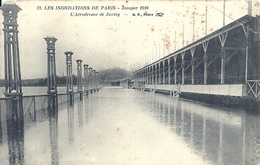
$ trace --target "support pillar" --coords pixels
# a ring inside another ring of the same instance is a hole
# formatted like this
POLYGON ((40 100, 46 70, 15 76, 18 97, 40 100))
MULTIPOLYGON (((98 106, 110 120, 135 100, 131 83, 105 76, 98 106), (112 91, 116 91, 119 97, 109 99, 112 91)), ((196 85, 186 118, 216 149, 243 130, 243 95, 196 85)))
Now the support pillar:
POLYGON ((80 96, 80 100, 82 100, 82 60, 76 60, 77 64, 77 92, 79 92, 80 96))
POLYGON ((156 72, 155 65, 151 66, 153 67, 153 84, 155 85, 156 84, 155 75, 156 72))
POLYGON ((176 86, 177 82, 177 56, 174 56, 174 83, 176 86))
POLYGON ((192 57, 191 64, 192 69, 191 78, 191 84, 194 84, 194 78, 195 80, 194 76, 195 78, 195 72, 194 74, 195 70, 195 65, 194 67, 195 63, 194 57, 192 57))
POLYGON ((204 83, 206 86, 207 82, 207 74, 208 76, 207 71, 207 56, 205 51, 204 54, 203 58, 204 62, 204 83))
POLYGON ((160 61, 158 64, 158 84, 161 84, 161 72, 160 61))
POLYGON ((147 76, 146 69, 145 67, 142 71, 143 76, 142 74, 142 76, 144 80, 144 83, 147 84, 147 76))
POLYGON ((47 37, 43 39, 45 39, 47 44, 47 57, 48 55, 47 61, 48 65, 47 70, 48 68, 47 77, 47 93, 50 94, 56 95, 57 93, 56 73, 56 69, 55 52, 55 43, 57 40, 56 38, 52 37, 47 37))
POLYGON ((66 53, 65 51, 66 59, 66 81, 67 93, 73 93, 73 86, 72 71, 72 58, 73 52, 69 51, 67 51, 66 53))
POLYGON ((207 84, 207 69, 208 68, 207 64, 208 66, 207 61, 207 52, 206 54, 207 50, 209 41, 207 41, 203 43, 202 44, 204 52, 203 61, 204 59, 204 84, 207 84))
POLYGON ((246 29, 243 25, 242 27, 246 38, 246 50, 245 54, 246 58, 245 73, 245 83, 247 83, 248 77, 248 48, 249 42, 248 44, 249 30, 249 25, 247 25, 246 29))
POLYGON ((162 84, 163 83, 164 86, 165 84, 165 74, 166 76, 165 71, 165 59, 162 63, 163 65, 162 70, 163 80, 162 84))
POLYGON ((143 80, 145 79, 144 70, 143 68, 141 71, 141 78, 142 82, 141 80, 142 87, 143 86, 145 82, 143 80))
POLYGON ((67 94, 69 95, 69 99, 71 103, 72 102, 74 98, 73 88, 73 84, 72 69, 72 58, 73 52, 69 51, 67 51, 65 52, 66 58, 66 80, 67 94))
POLYGON ((168 61, 168 84, 171 84, 171 73, 170 62, 170 58, 166 61, 168 61))
POLYGON ((149 72, 150 79, 149 77, 150 83, 150 85, 153 85, 153 70, 152 66, 149 66, 150 74, 149 72))
MULTIPOLYGON (((146 77, 148 81, 146 82, 145 80, 145 84, 150 84, 150 71, 148 66, 147 68, 143 69, 144 74, 143 79, 146 80, 146 77)), ((143 85, 144 85, 144 84, 143 83, 143 85)))
MULTIPOLYGON (((96 70, 92 70, 92 76, 93 74, 92 79, 93 77, 92 82, 93 86, 92 84, 93 90, 93 92, 96 92, 96 70)), ((142 74, 142 71, 141 72, 142 74)))
POLYGON ((4 19, 3 26, 4 24, 3 32, 4 30, 4 55, 5 89, 5 97, 12 98, 6 100, 6 107, 8 120, 6 120, 7 130, 8 145, 9 157, 9 164, 24 164, 24 126, 23 105, 22 92, 21 79, 20 58, 19 51, 18 32, 17 15, 21 8, 14 3, 4 3, 1 9, 3 13, 4 19))
POLYGON ((15 4, 8 3, 4 3, 2 7, 0 9, 2 10, 4 18, 4 22, 3 23, 4 27, 3 32, 4 30, 4 54, 5 86, 5 96, 8 97, 14 97, 14 93, 17 96, 23 95, 22 94, 21 78, 20 61, 19 51, 18 32, 17 15, 21 8, 15 4), (11 94, 12 96, 9 95, 11 94))
POLYGON ((88 90, 88 82, 89 84, 88 79, 88 65, 86 64, 83 65, 84 71, 84 90, 87 96, 88 94, 89 91, 88 90))
POLYGON ((190 49, 192 58, 191 61, 192 70, 191 77, 191 84, 194 84, 195 70, 195 61, 194 56, 195 48, 197 47, 194 47, 190 49))
POLYGON ((145 83, 148 84, 149 84, 149 77, 148 72, 148 68, 146 68, 144 69, 145 73, 145 83))
POLYGON ((185 82, 185 61, 184 63, 185 52, 182 52, 181 54, 182 60, 181 64, 182 70, 182 84, 186 83, 185 82))
POLYGON ((225 82, 225 53, 224 48, 223 50, 225 44, 228 32, 227 32, 225 33, 224 33, 220 35, 219 34, 219 38, 221 45, 221 50, 220 54, 221 58, 221 84, 224 84, 225 82))
POLYGON ((148 67, 144 70, 146 70, 147 78, 147 84, 150 84, 150 78, 149 71, 149 67, 148 67))
POLYGON ((158 82, 158 68, 156 63, 155 65, 155 83, 157 86, 158 82))
POLYGON ((154 83, 154 79, 153 70, 153 66, 151 66, 151 82, 152 86, 154 83))
POLYGON ((222 49, 220 53, 221 59, 221 84, 224 84, 225 82, 225 51, 223 50, 222 49))
POLYGON ((99 72, 96 71, 96 90, 99 91, 99 72))
MULTIPOLYGON (((92 89, 92 68, 90 67, 89 68, 88 67, 89 71, 88 77, 89 83, 88 87, 89 85, 89 92, 92 93, 93 92, 92 89)), ((138 74, 137 72, 136 74, 138 74)))

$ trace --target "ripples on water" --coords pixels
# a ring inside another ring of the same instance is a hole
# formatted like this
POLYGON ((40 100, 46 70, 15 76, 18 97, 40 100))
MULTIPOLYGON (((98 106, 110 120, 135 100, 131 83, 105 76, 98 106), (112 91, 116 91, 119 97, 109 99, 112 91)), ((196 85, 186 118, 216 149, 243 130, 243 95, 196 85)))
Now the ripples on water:
POLYGON ((25 98, 23 106, 24 115, 22 119, 15 117, 10 117, 10 114, 6 110, 4 101, 0 99, 0 116, 1 120, 0 127, 0 156, 1 164, 102 164, 106 165, 137 164, 160 164, 164 165, 173 164, 235 164, 254 165, 259 163, 260 151, 260 118, 258 114, 254 114, 239 110, 222 108, 211 106, 149 92, 145 92, 135 91, 131 89, 113 88, 105 88, 96 93, 92 94, 80 101, 76 95, 73 104, 66 102, 66 95, 58 98, 64 102, 58 105, 58 109, 54 108, 50 109, 46 108, 48 99, 44 98, 25 98), (7 121, 5 115, 9 116, 7 121))

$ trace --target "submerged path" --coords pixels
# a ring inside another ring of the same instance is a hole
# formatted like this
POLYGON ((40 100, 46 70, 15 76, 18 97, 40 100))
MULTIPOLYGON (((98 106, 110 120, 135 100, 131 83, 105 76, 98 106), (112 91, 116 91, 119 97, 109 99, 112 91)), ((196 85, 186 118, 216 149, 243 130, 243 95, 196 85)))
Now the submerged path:
POLYGON ((0 153, 1 164, 9 164, 9 158, 15 158, 9 151, 11 147, 15 151, 24 155, 24 164, 39 164, 43 165, 56 164, 66 164, 125 165, 156 165, 160 164, 164 165, 223 164, 245 164, 254 165, 259 163, 258 149, 260 144, 260 118, 258 114, 253 114, 233 109, 220 108, 202 104, 149 92, 134 91, 133 89, 125 89, 118 87, 106 87, 98 92, 85 97, 81 101, 76 98, 73 105, 66 103, 59 105, 59 110, 58 117, 47 118, 44 120, 33 123, 25 124, 24 135, 24 139, 19 139, 18 144, 8 141, 5 122, 0 123, 2 131, 0 147, 0 153))
POLYGON ((146 113, 147 109, 142 105, 145 104, 144 95, 140 95, 140 93, 131 90, 116 88, 104 88, 100 93, 93 97, 91 103, 95 108, 91 109, 92 112, 89 124, 80 131, 80 134, 75 135, 73 150, 67 148, 72 152, 60 152, 60 156, 66 159, 61 159, 61 164, 65 164, 68 162, 82 164, 88 163, 99 164, 121 165, 126 164, 191 164, 205 164, 199 155, 194 154, 192 150, 188 148, 181 138, 171 133, 169 129, 160 124, 156 119, 146 113))

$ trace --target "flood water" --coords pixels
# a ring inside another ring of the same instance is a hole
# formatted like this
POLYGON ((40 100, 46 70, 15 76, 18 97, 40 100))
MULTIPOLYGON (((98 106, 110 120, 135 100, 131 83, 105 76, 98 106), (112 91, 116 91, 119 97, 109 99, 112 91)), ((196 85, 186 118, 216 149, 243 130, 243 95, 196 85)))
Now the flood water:
POLYGON ((42 165, 58 164, 99 165, 170 165, 174 164, 193 165, 209 164, 244 165, 257 165, 260 161, 260 118, 259 114, 250 113, 240 110, 216 107, 177 98, 172 98, 168 96, 149 92, 136 91, 132 89, 125 89, 118 87, 105 87, 98 92, 84 97, 81 101, 76 97, 73 104, 63 103, 58 105, 58 113, 54 115, 47 115, 46 119, 38 120, 35 122, 28 122, 24 121, 24 128, 19 128, 19 122, 17 119, 1 121, 0 126, 0 165, 13 164, 42 165))
MULTIPOLYGON (((32 86, 34 87, 28 86, 23 86, 22 88, 23 92, 22 90, 24 96, 37 95, 42 95, 47 94, 47 87, 45 86, 32 86)), ((66 87, 62 86, 58 87, 57 88, 58 93, 66 93, 66 87)), ((4 87, 0 87, 0 98, 5 97, 4 92, 5 88, 4 87)), ((74 91, 77 91, 77 87, 75 86, 73 87, 74 91)))

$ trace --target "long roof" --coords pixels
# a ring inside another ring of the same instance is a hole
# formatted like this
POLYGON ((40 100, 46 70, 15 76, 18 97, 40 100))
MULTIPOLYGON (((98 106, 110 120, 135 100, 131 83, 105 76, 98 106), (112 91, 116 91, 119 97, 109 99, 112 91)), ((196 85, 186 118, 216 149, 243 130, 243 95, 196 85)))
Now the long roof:
POLYGON ((250 22, 255 19, 255 17, 247 15, 244 16, 236 20, 221 28, 201 38, 174 52, 149 64, 135 71, 134 72, 134 73, 145 68, 157 63, 166 59, 170 57, 175 56, 181 53, 182 52, 184 52, 189 49, 199 45, 204 42, 207 41, 208 41, 222 34, 232 30, 240 26, 244 26, 244 24, 250 22))

